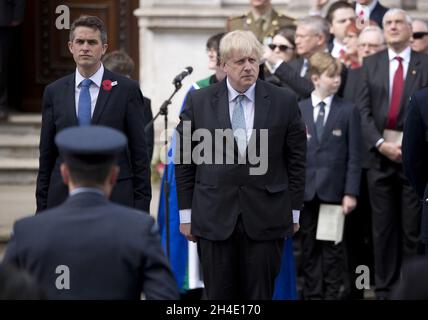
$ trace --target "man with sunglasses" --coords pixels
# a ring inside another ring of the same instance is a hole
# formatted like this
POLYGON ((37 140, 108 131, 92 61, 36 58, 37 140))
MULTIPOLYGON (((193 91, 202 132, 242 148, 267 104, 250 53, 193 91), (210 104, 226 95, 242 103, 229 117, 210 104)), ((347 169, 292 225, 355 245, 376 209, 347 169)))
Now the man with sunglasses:
POLYGON ((423 53, 428 54, 428 21, 427 21, 420 19, 415 19, 412 23, 412 27, 413 33, 411 42, 411 46, 414 51, 423 53))

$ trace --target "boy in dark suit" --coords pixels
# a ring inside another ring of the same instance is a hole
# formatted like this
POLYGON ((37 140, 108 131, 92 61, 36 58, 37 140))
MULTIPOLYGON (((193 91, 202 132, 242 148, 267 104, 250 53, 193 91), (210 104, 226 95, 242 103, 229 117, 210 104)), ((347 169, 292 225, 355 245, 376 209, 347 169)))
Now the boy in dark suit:
POLYGON ((328 53, 320 52, 311 57, 309 73, 315 88, 310 98, 299 103, 303 118, 306 124, 307 138, 307 165, 306 172, 305 203, 301 219, 302 253, 302 267, 305 280, 303 291, 304 299, 338 299, 341 279, 342 245, 327 241, 316 240, 317 222, 321 203, 336 204, 341 205, 345 215, 352 211, 356 206, 359 189, 361 169, 360 158, 360 147, 361 134, 359 113, 356 107, 335 95, 341 83, 340 74, 342 65, 328 53))

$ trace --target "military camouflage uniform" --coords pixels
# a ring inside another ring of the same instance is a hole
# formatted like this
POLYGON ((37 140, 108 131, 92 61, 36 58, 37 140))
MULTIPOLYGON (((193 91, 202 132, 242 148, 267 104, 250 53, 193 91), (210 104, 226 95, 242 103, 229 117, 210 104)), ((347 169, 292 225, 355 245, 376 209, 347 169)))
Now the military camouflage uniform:
POLYGON ((266 43, 267 40, 272 38, 280 29, 286 27, 290 27, 295 28, 295 19, 282 14, 277 12, 276 10, 272 10, 271 12, 261 17, 256 21, 251 11, 246 14, 234 17, 229 18, 227 22, 227 30, 228 32, 236 30, 249 30, 253 32, 256 36, 262 43, 266 43))

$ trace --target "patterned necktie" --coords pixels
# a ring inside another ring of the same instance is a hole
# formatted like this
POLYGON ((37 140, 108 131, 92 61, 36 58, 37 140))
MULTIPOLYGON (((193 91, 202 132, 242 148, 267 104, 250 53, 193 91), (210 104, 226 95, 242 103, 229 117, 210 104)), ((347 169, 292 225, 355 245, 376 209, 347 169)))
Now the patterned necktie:
POLYGON ((319 106, 319 110, 317 118, 315 123, 316 131, 318 142, 321 142, 322 138, 323 131, 324 127, 325 111, 325 106, 326 104, 322 101, 317 105, 319 106))
POLYGON ((394 76, 390 104, 388 115, 387 126, 388 129, 395 129, 397 122, 399 113, 400 105, 404 87, 404 76, 403 63, 402 65, 403 58, 398 56, 394 58, 399 64, 394 76))
POLYGON ((79 126, 83 126, 90 125, 91 121, 91 98, 89 89, 91 84, 92 84, 92 80, 88 79, 86 79, 81 82, 80 87, 80 92, 78 106, 78 120, 79 126))
POLYGON ((304 59, 302 67, 300 72, 300 76, 302 77, 306 77, 306 75, 308 68, 308 60, 306 59, 304 59))
POLYGON ((232 116, 232 127, 233 131, 238 147, 240 154, 243 155, 245 151, 247 145, 247 141, 246 126, 244 112, 242 102, 244 95, 238 95, 235 99, 235 104, 232 116))

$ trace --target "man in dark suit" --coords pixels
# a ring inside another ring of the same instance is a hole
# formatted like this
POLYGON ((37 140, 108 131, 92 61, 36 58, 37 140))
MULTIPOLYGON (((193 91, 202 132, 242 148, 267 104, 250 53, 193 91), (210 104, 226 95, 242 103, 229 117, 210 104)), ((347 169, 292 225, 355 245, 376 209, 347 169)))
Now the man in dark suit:
POLYGON ((42 129, 41 127, 39 169, 36 188, 37 211, 52 207, 63 202, 67 196, 67 188, 62 181, 59 170, 61 159, 54 143, 54 135, 66 127, 80 125, 97 124, 112 127, 126 133, 128 140, 128 146, 119 158, 120 173, 117 184, 112 193, 111 199, 116 202, 143 210, 149 211, 151 197, 150 172, 144 133, 143 98, 137 82, 111 72, 103 67, 100 61, 107 48, 107 36, 104 24, 99 18, 90 16, 82 16, 71 25, 69 48, 77 65, 76 72, 60 79, 46 87, 43 100, 42 129))
POLYGON ((11 88, 11 83, 9 83, 10 75, 14 70, 11 68, 12 56, 15 44, 17 43, 16 31, 18 27, 23 21, 25 12, 25 0, 16 0, 12 1, 8 0, 0 0, 0 121, 7 119, 10 105, 10 97, 7 95, 11 88))
MULTIPOLYGON (((342 298, 349 299, 364 299, 364 290, 356 288, 355 282, 359 274, 355 272, 356 268, 360 265, 365 265, 374 271, 373 262, 372 228, 371 219, 371 208, 369 198, 367 178, 368 163, 367 154, 361 142, 361 157, 362 171, 360 185, 360 190, 357 207, 351 215, 347 216, 345 221, 344 240, 347 265, 345 287, 342 298)), ((386 46, 382 29, 377 26, 370 26, 363 29, 358 39, 358 55, 364 58, 384 50, 386 46)), ((347 80, 344 92, 344 100, 354 103, 358 102, 358 91, 357 89, 361 82, 363 69, 361 67, 354 69, 348 70, 347 80)))
POLYGON ((68 127, 56 136, 55 140, 64 161, 61 165, 61 174, 65 183, 69 186, 70 194, 66 202, 39 215, 25 218, 15 223, 12 237, 5 254, 4 262, 13 264, 27 271, 36 278, 46 291, 49 299, 139 299, 142 291, 147 299, 178 299, 178 291, 160 242, 160 238, 155 220, 148 215, 131 208, 112 203, 108 199, 119 173, 119 168, 115 163, 120 153, 126 148, 127 140, 125 135, 114 129, 102 126, 68 127))
POLYGON ((319 52, 313 55, 310 60, 310 73, 315 89, 310 98, 299 103, 303 118, 307 128, 307 137, 308 141, 305 198, 305 203, 301 219, 302 259, 302 267, 304 279, 303 295, 304 299, 339 299, 343 262, 343 252, 342 243, 337 244, 330 241, 322 241, 316 240, 317 225, 321 203, 341 205, 343 214, 347 215, 355 208, 359 192, 361 169, 360 151, 361 147, 361 128, 359 110, 351 103, 346 102, 335 95, 340 85, 340 78, 341 64, 328 53, 319 52))
MULTIPOLYGON (((350 1, 355 9, 355 12, 359 21, 360 25, 368 24, 369 20, 375 21, 382 28, 382 23, 383 17, 388 10, 389 9, 385 7, 377 0, 357 0, 355 1, 350 1)), ((322 10, 325 5, 329 3, 329 0, 314 0, 312 3, 312 7, 310 10, 310 14, 321 14, 322 10)))
POLYGON ((407 118, 404 129, 403 138, 403 161, 404 171, 411 184, 418 195, 423 202, 423 208, 421 224, 421 239, 425 246, 425 254, 428 255, 428 194, 427 190, 428 176, 428 149, 426 144, 428 136, 428 110, 426 106, 428 99, 428 87, 418 91, 413 95, 409 104, 409 109, 407 118))
POLYGON ((385 14, 389 9, 385 7, 377 0, 357 0, 354 3, 356 13, 359 20, 361 24, 366 24, 370 20, 374 21, 381 27, 383 27, 383 18, 385 14))
POLYGON ((298 228, 300 210, 303 202, 306 146, 305 130, 296 101, 292 93, 257 79, 262 48, 254 35, 248 31, 234 31, 224 36, 220 43, 221 65, 227 76, 222 82, 190 93, 177 128, 179 164, 176 161, 176 178, 178 199, 180 211, 180 230, 189 240, 198 241, 207 299, 272 299, 274 281, 280 266, 282 248, 285 236, 291 236, 298 228), (199 153, 201 145, 186 145, 193 136, 202 133, 215 143, 199 153), (260 157, 259 168, 254 160, 257 153, 260 157), (220 138, 225 133, 226 139, 220 138))
POLYGON ((418 89, 428 85, 428 57, 413 51, 409 47, 412 30, 410 17, 402 9, 391 9, 385 14, 383 23, 388 49, 366 58, 364 62, 357 103, 361 110, 363 134, 369 167, 368 173, 369 193, 372 211, 376 292, 378 298, 388 298, 391 287, 398 278, 401 260, 416 254, 419 240, 420 213, 421 207, 416 195, 410 186, 408 180, 404 177, 402 167, 401 138, 400 138, 408 108, 409 97, 418 89))

